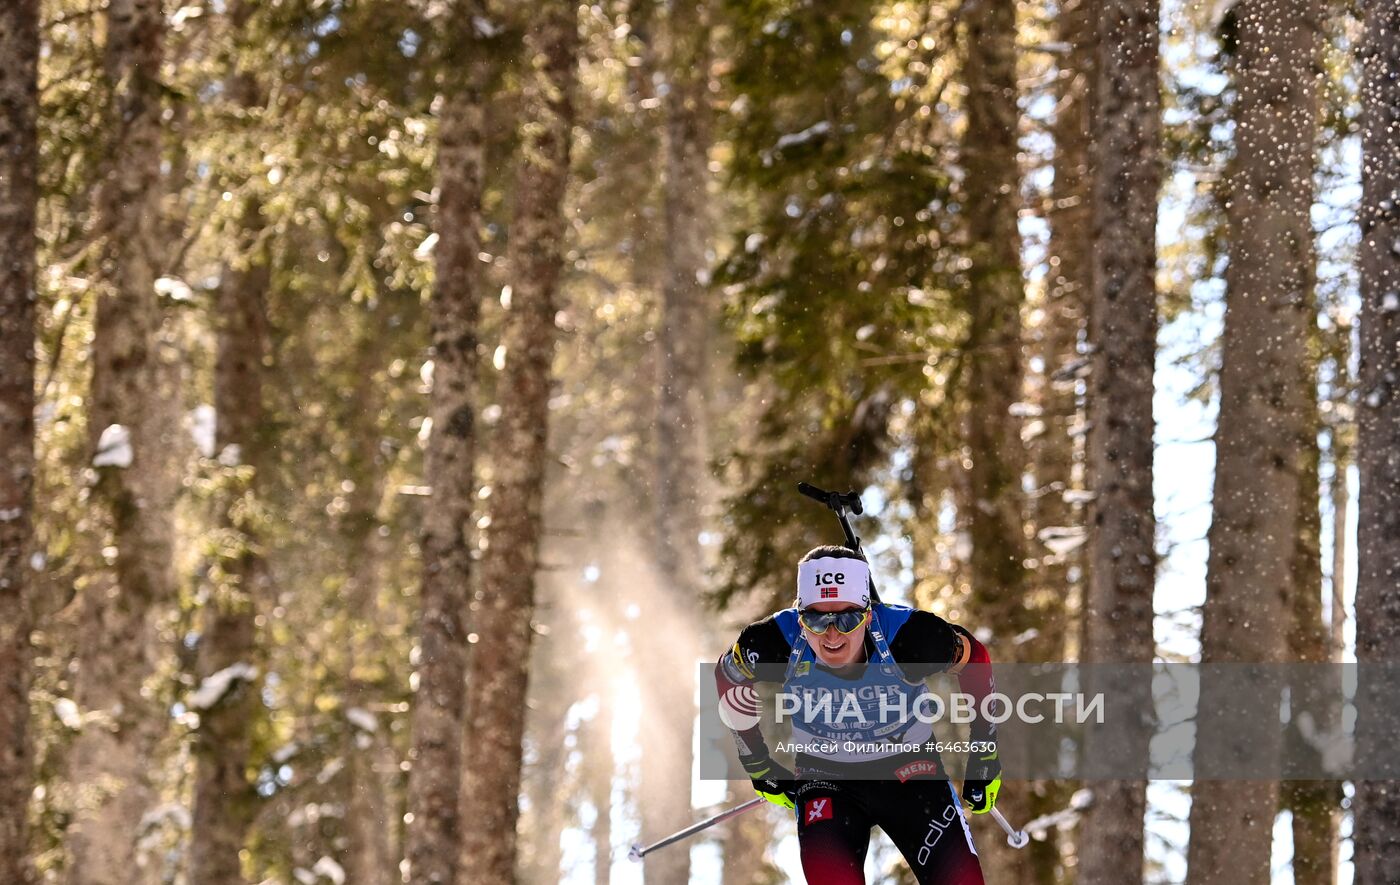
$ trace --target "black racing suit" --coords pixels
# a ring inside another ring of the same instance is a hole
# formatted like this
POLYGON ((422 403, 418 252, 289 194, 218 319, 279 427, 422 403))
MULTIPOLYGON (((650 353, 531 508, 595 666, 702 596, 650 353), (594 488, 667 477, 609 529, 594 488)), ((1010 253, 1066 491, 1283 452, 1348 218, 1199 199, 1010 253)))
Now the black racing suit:
MULTIPOLYGON (((984 881, 971 835, 956 793, 937 754, 902 757, 849 766, 798 753, 796 762, 794 798, 804 876, 811 885, 864 885, 863 867, 872 827, 880 826, 903 854, 919 882, 941 885, 983 885, 984 881)), ((920 680, 945 671, 957 672, 961 689, 981 702, 994 688, 986 649, 966 631, 928 612, 914 611, 889 643, 889 650, 907 680, 920 680)), ((792 648, 773 616, 749 625, 715 669, 721 697, 734 686, 779 680, 764 677, 789 660, 792 648)), ((782 767, 773 762, 758 726, 733 732, 746 768, 782 767)), ((973 723, 972 741, 995 742, 995 726, 979 718, 973 723)), ((867 659, 874 649, 867 633, 867 659)))

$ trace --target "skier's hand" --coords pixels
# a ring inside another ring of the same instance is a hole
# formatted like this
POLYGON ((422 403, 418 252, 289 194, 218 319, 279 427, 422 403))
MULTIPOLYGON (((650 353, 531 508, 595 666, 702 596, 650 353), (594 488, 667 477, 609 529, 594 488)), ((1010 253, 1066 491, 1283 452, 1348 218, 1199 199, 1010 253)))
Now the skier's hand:
POLYGON ((766 757, 757 756, 741 758, 741 763, 752 780, 755 791, 761 797, 774 804, 787 809, 795 808, 794 797, 797 785, 794 775, 782 766, 766 757))
POLYGON ((978 757, 969 762, 964 780, 963 797, 972 812, 976 814, 985 814, 994 808, 1001 783, 1001 766, 995 749, 989 753, 978 757))

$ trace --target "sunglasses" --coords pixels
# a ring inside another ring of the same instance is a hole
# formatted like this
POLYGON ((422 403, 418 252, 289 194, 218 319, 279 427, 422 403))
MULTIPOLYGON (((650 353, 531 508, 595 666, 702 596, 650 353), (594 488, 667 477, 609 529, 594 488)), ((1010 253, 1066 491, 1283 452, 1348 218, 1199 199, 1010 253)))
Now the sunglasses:
POLYGON ((823 612, 810 609, 802 609, 799 613, 799 620, 805 629, 815 634, 825 633, 828 626, 834 625, 840 634, 850 634, 862 626, 869 617, 871 612, 869 608, 854 610, 848 610, 836 612, 823 612))

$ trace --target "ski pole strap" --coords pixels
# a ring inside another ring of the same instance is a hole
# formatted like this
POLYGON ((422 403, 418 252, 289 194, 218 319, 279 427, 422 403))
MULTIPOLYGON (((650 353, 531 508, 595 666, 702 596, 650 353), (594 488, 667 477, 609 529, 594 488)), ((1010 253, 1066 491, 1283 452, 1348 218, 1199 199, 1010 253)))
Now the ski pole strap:
POLYGON ((684 839, 708 828, 742 814, 765 802, 764 798, 755 798, 747 802, 721 812, 645 847, 635 844, 631 846, 628 857, 633 862, 640 862, 646 854, 684 839))

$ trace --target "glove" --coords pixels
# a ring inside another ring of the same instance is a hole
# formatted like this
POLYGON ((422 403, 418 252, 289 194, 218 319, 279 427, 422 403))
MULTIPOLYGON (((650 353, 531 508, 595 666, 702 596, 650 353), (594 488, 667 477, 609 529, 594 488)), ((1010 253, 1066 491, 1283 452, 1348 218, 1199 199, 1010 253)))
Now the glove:
POLYGON ((774 804, 787 809, 795 809, 794 799, 797 785, 794 775, 782 766, 766 757, 760 756, 741 757, 741 763, 753 782, 754 789, 759 796, 774 804))
POLYGON ((985 814, 994 808, 1001 783, 1001 766, 995 749, 989 753, 969 762, 965 776, 963 788, 963 796, 971 811, 976 814, 985 814))

